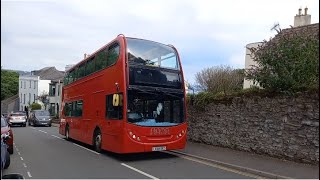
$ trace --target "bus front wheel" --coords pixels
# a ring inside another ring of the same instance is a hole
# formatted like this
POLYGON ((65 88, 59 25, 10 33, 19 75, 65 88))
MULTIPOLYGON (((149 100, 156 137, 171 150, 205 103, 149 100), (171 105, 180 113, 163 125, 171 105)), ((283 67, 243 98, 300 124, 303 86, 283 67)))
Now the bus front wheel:
POLYGON ((100 153, 102 150, 101 151, 102 138, 100 130, 97 130, 94 135, 94 147, 95 151, 100 153))
POLYGON ((69 133, 69 126, 67 124, 65 131, 66 140, 70 140, 69 133))

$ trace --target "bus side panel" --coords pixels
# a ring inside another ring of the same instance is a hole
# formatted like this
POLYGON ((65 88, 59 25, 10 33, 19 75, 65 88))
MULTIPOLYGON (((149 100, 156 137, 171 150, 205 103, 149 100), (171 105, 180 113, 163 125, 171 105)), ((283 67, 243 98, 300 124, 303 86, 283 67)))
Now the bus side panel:
POLYGON ((66 123, 64 118, 61 118, 59 129, 59 134, 64 135, 65 135, 65 127, 66 123))

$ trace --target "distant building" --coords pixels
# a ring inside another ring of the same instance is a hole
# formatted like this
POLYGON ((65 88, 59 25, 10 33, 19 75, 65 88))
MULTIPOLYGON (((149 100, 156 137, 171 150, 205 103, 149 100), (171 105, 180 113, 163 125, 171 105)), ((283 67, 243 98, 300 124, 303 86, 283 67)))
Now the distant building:
POLYGON ((59 111, 61 110, 61 106, 62 96, 61 98, 63 82, 63 76, 62 78, 55 80, 51 80, 51 82, 49 84, 49 97, 48 95, 49 101, 49 110, 51 115, 54 116, 59 116, 59 111))
POLYGON ((49 80, 42 80, 41 81, 40 76, 34 75, 22 75, 24 76, 19 76, 19 97, 20 105, 19 109, 20 111, 24 111, 26 107, 29 107, 32 103, 36 102, 42 104, 42 103, 38 101, 38 97, 42 94, 40 93, 44 93, 48 92, 48 89, 47 84, 51 81, 49 80))
POLYGON ((65 68, 65 72, 66 72, 74 66, 74 64, 68 64, 70 65, 66 65, 65 68))
POLYGON ((19 100, 20 104, 18 109, 22 111, 26 108, 24 107, 29 107, 32 103, 36 102, 42 105, 44 110, 45 109, 49 109, 49 107, 45 105, 51 104, 49 103, 51 102, 46 102, 47 104, 43 104, 43 102, 39 100, 39 96, 44 95, 49 95, 49 85, 53 79, 54 80, 59 79, 64 77, 64 73, 63 71, 59 71, 54 67, 47 67, 42 69, 33 71, 32 70, 31 75, 25 75, 19 76, 19 100))

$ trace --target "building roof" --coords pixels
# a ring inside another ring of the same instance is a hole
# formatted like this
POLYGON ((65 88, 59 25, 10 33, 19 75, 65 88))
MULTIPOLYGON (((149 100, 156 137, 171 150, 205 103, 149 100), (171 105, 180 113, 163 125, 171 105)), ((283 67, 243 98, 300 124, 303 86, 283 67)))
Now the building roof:
POLYGON ((56 67, 46 67, 44 68, 43 68, 39 70, 32 71, 32 74, 35 75, 40 76, 40 79, 43 80, 63 80, 65 73, 64 71, 60 71, 55 68, 56 67))
POLYGON ((292 37, 297 34, 309 35, 315 38, 319 38, 319 23, 315 23, 315 24, 304 25, 304 26, 293 27, 285 29, 284 29, 274 37, 271 41, 276 41, 282 37, 286 36, 287 37, 292 37))
POLYGON ((264 41, 264 42, 262 45, 262 47, 258 48, 260 52, 262 50, 268 49, 273 46, 278 44, 279 41, 284 38, 285 39, 289 39, 295 36, 299 35, 303 35, 304 37, 308 37, 314 39, 319 39, 319 23, 315 23, 315 24, 304 25, 304 26, 293 27, 281 30, 278 34, 270 40, 268 41, 264 41))

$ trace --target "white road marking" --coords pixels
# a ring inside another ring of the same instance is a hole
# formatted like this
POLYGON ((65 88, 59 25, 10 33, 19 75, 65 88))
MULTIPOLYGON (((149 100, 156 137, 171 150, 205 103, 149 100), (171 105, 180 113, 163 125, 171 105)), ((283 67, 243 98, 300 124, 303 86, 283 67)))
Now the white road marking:
POLYGON ((31 127, 32 129, 36 129, 37 128, 31 127))
POLYGON ((52 136, 59 139, 64 140, 66 140, 62 138, 54 135, 50 135, 52 136))
POLYGON ((18 155, 22 155, 20 154, 22 153, 18 152, 17 151, 18 155))
POLYGON ((12 144, 15 145, 15 143, 12 144))
POLYGON ((27 167, 27 166, 24 162, 23 165, 26 169, 27 167))
POLYGON ((121 165, 122 165, 137 172, 146 176, 152 179, 154 179, 158 180, 160 179, 153 176, 142 171, 128 165, 124 163, 121 163, 121 165))
POLYGON ((46 132, 41 130, 37 130, 44 133, 48 133, 46 132))
POLYGON ((21 157, 20 158, 23 162, 23 158, 21 157))
POLYGON ((30 172, 28 171, 27 173, 29 177, 32 177, 30 172))
POLYGON ((19 150, 16 146, 16 150, 18 153, 19 150))
POLYGON ((75 145, 82 148, 94 153, 99 155, 100 153, 97 152, 92 150, 79 145, 75 143, 72 143, 75 145))

